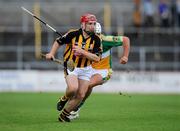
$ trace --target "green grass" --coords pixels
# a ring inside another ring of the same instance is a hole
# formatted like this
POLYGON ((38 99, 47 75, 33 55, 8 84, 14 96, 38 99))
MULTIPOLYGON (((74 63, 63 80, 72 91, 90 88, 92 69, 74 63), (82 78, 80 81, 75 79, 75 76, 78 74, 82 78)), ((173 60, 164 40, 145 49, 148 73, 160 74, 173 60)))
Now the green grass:
POLYGON ((180 131, 180 95, 139 95, 135 94, 130 97, 117 94, 93 94, 82 108, 80 114, 80 118, 70 123, 61 123, 57 121, 58 113, 56 110, 56 104, 58 97, 63 94, 51 93, 0 93, 0 131, 180 131))

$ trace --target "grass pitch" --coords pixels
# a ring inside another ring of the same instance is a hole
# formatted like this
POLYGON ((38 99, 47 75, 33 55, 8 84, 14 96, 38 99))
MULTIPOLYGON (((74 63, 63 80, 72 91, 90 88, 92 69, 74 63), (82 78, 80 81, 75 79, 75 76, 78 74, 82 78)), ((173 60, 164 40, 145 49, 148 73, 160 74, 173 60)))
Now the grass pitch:
POLYGON ((57 121, 58 113, 56 110, 56 104, 58 97, 63 94, 51 93, 0 93, 0 131, 180 131, 180 95, 137 95, 125 96, 117 94, 93 94, 82 108, 80 114, 80 118, 75 120, 70 123, 61 123, 57 121))

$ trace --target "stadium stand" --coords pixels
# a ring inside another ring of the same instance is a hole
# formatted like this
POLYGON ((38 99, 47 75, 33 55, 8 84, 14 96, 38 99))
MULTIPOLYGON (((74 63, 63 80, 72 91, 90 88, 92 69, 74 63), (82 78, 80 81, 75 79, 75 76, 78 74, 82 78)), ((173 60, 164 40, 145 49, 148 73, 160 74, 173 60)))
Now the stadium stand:
MULTIPOLYGON (((158 3, 157 1, 152 4, 156 7, 154 19, 156 24, 152 27, 145 27, 143 24, 139 27, 134 27, 133 22, 134 1, 130 0, 112 0, 107 2, 106 0, 100 0, 97 2, 92 2, 92 0, 74 0, 72 3, 68 0, 44 0, 39 2, 41 18, 58 30, 62 34, 71 28, 79 28, 79 17, 85 12, 91 12, 97 15, 99 21, 103 26, 103 32, 106 34, 112 34, 114 35, 123 34, 127 36, 131 39, 131 54, 127 66, 122 66, 117 64, 118 60, 117 54, 121 55, 121 48, 113 48, 113 68, 116 70, 123 70, 128 67, 134 70, 139 70, 154 71, 158 70, 169 71, 180 71, 180 37, 179 39, 180 29, 176 24, 167 28, 160 27, 160 21, 158 15, 158 3), (109 18, 105 18, 107 12, 108 10, 110 14, 109 18), (110 24, 110 28, 108 28, 108 21, 110 24)), ((36 0, 28 0, 20 2, 22 0, 14 0, 13 2, 10 0, 0 0, 0 17, 1 15, 0 24, 0 69, 48 69, 50 70, 63 69, 55 64, 41 60, 35 58, 35 45, 34 21, 32 17, 22 11, 21 6, 23 6, 32 11, 36 3, 36 0)), ((47 52, 50 48, 53 41, 57 36, 56 34, 42 25, 41 28, 41 38, 42 52, 47 52)), ((56 57, 61 58, 63 53, 60 49, 56 57)), ((142 9, 142 24, 144 19, 143 10, 142 9)), ((141 2, 141 6, 143 7, 143 2, 141 2)))

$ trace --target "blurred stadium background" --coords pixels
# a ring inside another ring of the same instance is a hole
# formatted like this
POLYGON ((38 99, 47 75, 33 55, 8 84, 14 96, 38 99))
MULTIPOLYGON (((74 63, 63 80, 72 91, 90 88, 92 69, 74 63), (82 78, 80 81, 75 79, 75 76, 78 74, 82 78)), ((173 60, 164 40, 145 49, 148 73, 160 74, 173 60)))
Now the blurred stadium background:
MULTIPOLYGON (((54 32, 50 30, 45 26, 41 24, 31 16, 22 10, 20 6, 23 6, 34 13, 53 27, 59 32, 63 33, 67 32, 70 28, 79 28, 79 19, 81 15, 87 12, 91 12, 97 16, 98 20, 102 25, 104 34, 120 35, 124 35, 129 37, 131 41, 131 51, 128 64, 124 66, 118 63, 122 50, 121 48, 113 48, 113 66, 116 78, 120 73, 117 71, 126 72, 126 75, 132 75, 134 71, 138 74, 141 72, 149 72, 146 74, 150 74, 153 72, 169 72, 164 75, 167 76, 173 76, 180 80, 180 40, 179 33, 180 35, 179 10, 180 10, 176 0, 153 0, 148 5, 149 0, 109 0, 111 1, 103 0, 96 1, 90 0, 73 0, 73 2, 69 0, 12 0, 0 0, 0 60, 1 78, 6 80, 11 76, 6 76, 7 72, 12 71, 24 71, 44 70, 55 71, 57 70, 62 71, 62 67, 54 63, 39 59, 39 53, 49 51, 53 42, 57 36, 54 32), (159 14, 159 4, 164 1, 167 6, 167 11, 164 16, 159 14), (161 16, 166 19, 167 20, 162 21, 161 16)), ((60 49, 56 57, 62 58, 63 53, 63 49, 60 49)), ((176 88, 180 86, 180 82, 175 81, 176 88)), ((154 75, 150 75, 147 79, 153 80, 154 75)))

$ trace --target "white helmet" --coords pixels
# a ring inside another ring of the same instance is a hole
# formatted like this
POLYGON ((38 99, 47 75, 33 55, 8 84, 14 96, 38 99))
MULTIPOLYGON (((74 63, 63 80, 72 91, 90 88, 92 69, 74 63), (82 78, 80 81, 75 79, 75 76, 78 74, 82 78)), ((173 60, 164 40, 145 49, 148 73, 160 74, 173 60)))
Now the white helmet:
POLYGON ((100 23, 96 22, 95 31, 95 33, 100 34, 101 34, 102 31, 100 23))

